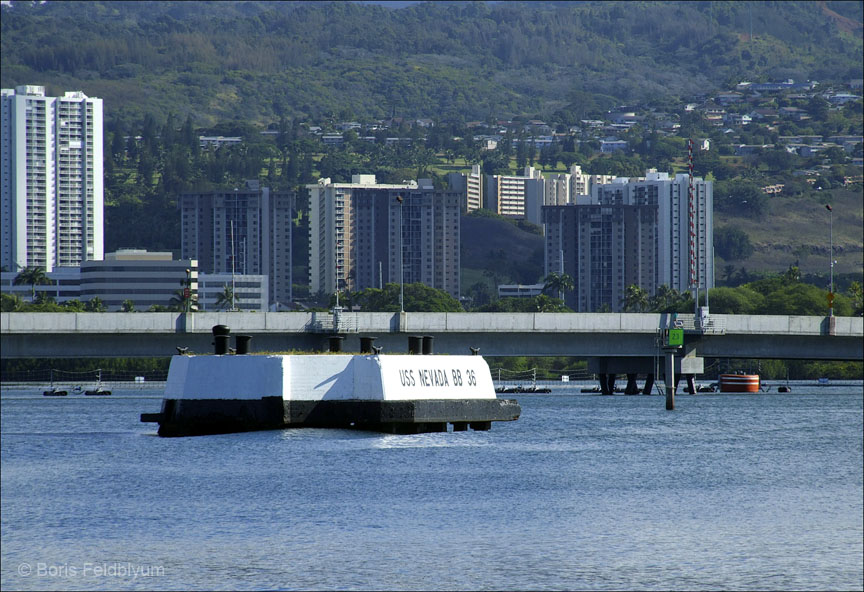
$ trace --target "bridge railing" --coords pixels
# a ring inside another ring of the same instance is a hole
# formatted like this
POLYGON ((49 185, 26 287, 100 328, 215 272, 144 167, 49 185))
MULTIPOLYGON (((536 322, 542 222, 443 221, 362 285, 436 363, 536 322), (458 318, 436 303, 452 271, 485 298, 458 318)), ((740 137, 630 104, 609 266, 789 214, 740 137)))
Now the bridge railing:
POLYGON ((724 335, 726 332, 726 317, 711 316, 701 319, 694 315, 689 315, 682 318, 677 318, 673 323, 673 327, 683 329, 687 332, 699 333, 709 335, 724 335))
POLYGON ((356 315, 352 313, 342 313, 338 314, 328 313, 321 313, 315 312, 306 327, 310 332, 333 333, 359 333, 359 327, 356 315))

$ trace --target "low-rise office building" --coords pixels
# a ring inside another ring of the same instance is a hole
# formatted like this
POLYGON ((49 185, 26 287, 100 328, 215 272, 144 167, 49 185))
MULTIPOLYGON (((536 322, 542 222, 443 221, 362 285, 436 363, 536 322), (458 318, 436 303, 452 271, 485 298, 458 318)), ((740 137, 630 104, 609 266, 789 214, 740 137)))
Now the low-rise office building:
POLYGON ((171 252, 153 252, 135 249, 124 249, 105 255, 105 260, 85 262, 81 267, 59 267, 46 274, 49 283, 44 285, 13 284, 18 272, 3 272, 0 276, 0 289, 4 293, 16 294, 26 302, 35 299, 48 298, 59 304, 75 300, 85 303, 97 298, 108 311, 120 311, 130 304, 133 311, 146 311, 153 307, 178 308, 185 298, 189 298, 192 310, 228 310, 232 306, 219 300, 226 286, 234 286, 235 309, 265 311, 269 309, 267 276, 235 274, 199 274, 197 260, 191 259, 174 260, 171 252))

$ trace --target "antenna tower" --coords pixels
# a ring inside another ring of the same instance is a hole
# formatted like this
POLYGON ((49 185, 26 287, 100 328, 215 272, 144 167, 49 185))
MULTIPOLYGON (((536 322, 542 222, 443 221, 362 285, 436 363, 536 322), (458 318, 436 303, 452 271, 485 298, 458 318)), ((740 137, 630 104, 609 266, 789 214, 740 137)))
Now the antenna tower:
POLYGON ((697 217, 697 211, 694 190, 693 142, 692 138, 688 138, 688 212, 689 242, 688 254, 689 272, 689 288, 696 292, 694 297, 696 312, 698 312, 699 282, 698 272, 697 239, 696 227, 697 217))

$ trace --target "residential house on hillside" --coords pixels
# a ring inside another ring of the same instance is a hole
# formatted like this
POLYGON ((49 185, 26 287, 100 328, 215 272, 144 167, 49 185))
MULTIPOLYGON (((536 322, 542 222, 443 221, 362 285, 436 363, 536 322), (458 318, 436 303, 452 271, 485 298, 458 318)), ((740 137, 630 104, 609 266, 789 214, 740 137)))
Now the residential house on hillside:
POLYGON ((856 147, 864 142, 864 138, 861 136, 838 135, 834 136, 827 137, 827 142, 832 142, 842 146, 847 153, 853 153, 856 147))
POLYGON ((746 89, 752 92, 769 92, 789 90, 812 90, 819 83, 810 81, 802 83, 796 83, 793 79, 789 79, 784 82, 751 83, 746 89))
POLYGON ((748 125, 752 122, 751 116, 747 114, 733 113, 727 113, 723 116, 723 120, 725 124, 737 127, 740 127, 748 125))
POLYGON ((837 93, 827 97, 827 100, 831 103, 835 105, 841 105, 845 104, 849 102, 856 101, 861 99, 861 97, 853 94, 845 93, 837 93))
POLYGON ((768 108, 758 108, 753 110, 750 114, 751 120, 763 121, 767 122, 772 121, 778 118, 779 114, 778 109, 768 108))
POLYGON ((794 121, 802 121, 807 120, 811 118, 809 114, 806 110, 796 107, 781 107, 779 110, 780 117, 790 119, 794 121))
POLYGON ((535 134, 550 135, 553 131, 551 127, 543 121, 539 120, 530 120, 524 124, 524 131, 535 134))
POLYGON ((600 149, 601 153, 612 153, 618 151, 627 151, 629 148, 629 142, 612 137, 611 138, 607 138, 600 141, 600 149))
POLYGON ((742 144, 735 147, 735 155, 738 156, 756 154, 766 150, 774 149, 774 144, 767 144, 757 145, 759 144, 752 145, 742 144))
POLYGON ((721 126, 723 123, 723 118, 726 113, 725 109, 720 108, 711 106, 704 109, 703 115, 704 119, 710 124, 716 126, 721 126))
POLYGON ((726 92, 720 93, 715 97, 716 102, 722 105, 727 105, 732 103, 739 102, 743 99, 743 94, 739 92, 731 91, 733 92, 726 92))
POLYGON ((207 136, 199 136, 199 145, 201 149, 220 148, 223 146, 228 146, 237 145, 243 142, 242 137, 207 136))
POLYGON ((618 112, 614 113, 611 113, 609 117, 610 121, 616 124, 626 124, 630 126, 634 125, 644 120, 645 116, 638 115, 634 112, 618 112))
POLYGON ((779 142, 782 144, 786 144, 795 143, 799 144, 806 143, 818 143, 823 141, 823 136, 819 135, 799 135, 795 136, 779 136, 779 142))

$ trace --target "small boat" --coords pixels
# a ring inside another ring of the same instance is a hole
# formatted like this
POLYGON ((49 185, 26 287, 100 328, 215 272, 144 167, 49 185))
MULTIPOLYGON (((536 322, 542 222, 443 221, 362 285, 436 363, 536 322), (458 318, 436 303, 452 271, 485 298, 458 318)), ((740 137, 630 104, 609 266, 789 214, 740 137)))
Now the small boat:
POLYGON ((84 391, 85 396, 107 396, 111 395, 111 391, 101 387, 101 369, 99 369, 98 373, 98 378, 96 388, 91 390, 84 391))
POLYGON ((531 385, 533 386, 523 387, 522 392, 525 393, 551 393, 551 388, 534 385, 531 385))
POLYGON ((777 391, 780 393, 787 393, 792 391, 791 387, 787 385, 780 385, 782 386, 778 386, 777 391))
POLYGON ((760 391, 760 376, 757 374, 745 374, 721 374, 719 378, 720 392, 731 393, 755 393, 760 391))
POLYGON ((518 385, 501 385, 503 386, 496 387, 495 390, 496 393, 522 393, 522 387, 518 385))
POLYGON ((54 386, 53 381, 53 368, 50 371, 50 386, 49 390, 43 391, 43 396, 50 396, 55 397, 68 395, 67 391, 58 388, 54 386))
POLYGON ((703 385, 697 385, 697 389, 696 387, 697 392, 703 392, 711 393, 716 392, 716 383, 711 383, 713 384, 703 385))
POLYGON ((829 379, 826 377, 822 377, 818 378, 818 384, 822 386, 825 386, 829 384, 829 379))
POLYGON ((100 387, 95 388, 97 389, 92 390, 88 390, 84 392, 85 396, 108 396, 112 394, 110 390, 107 390, 100 387))

